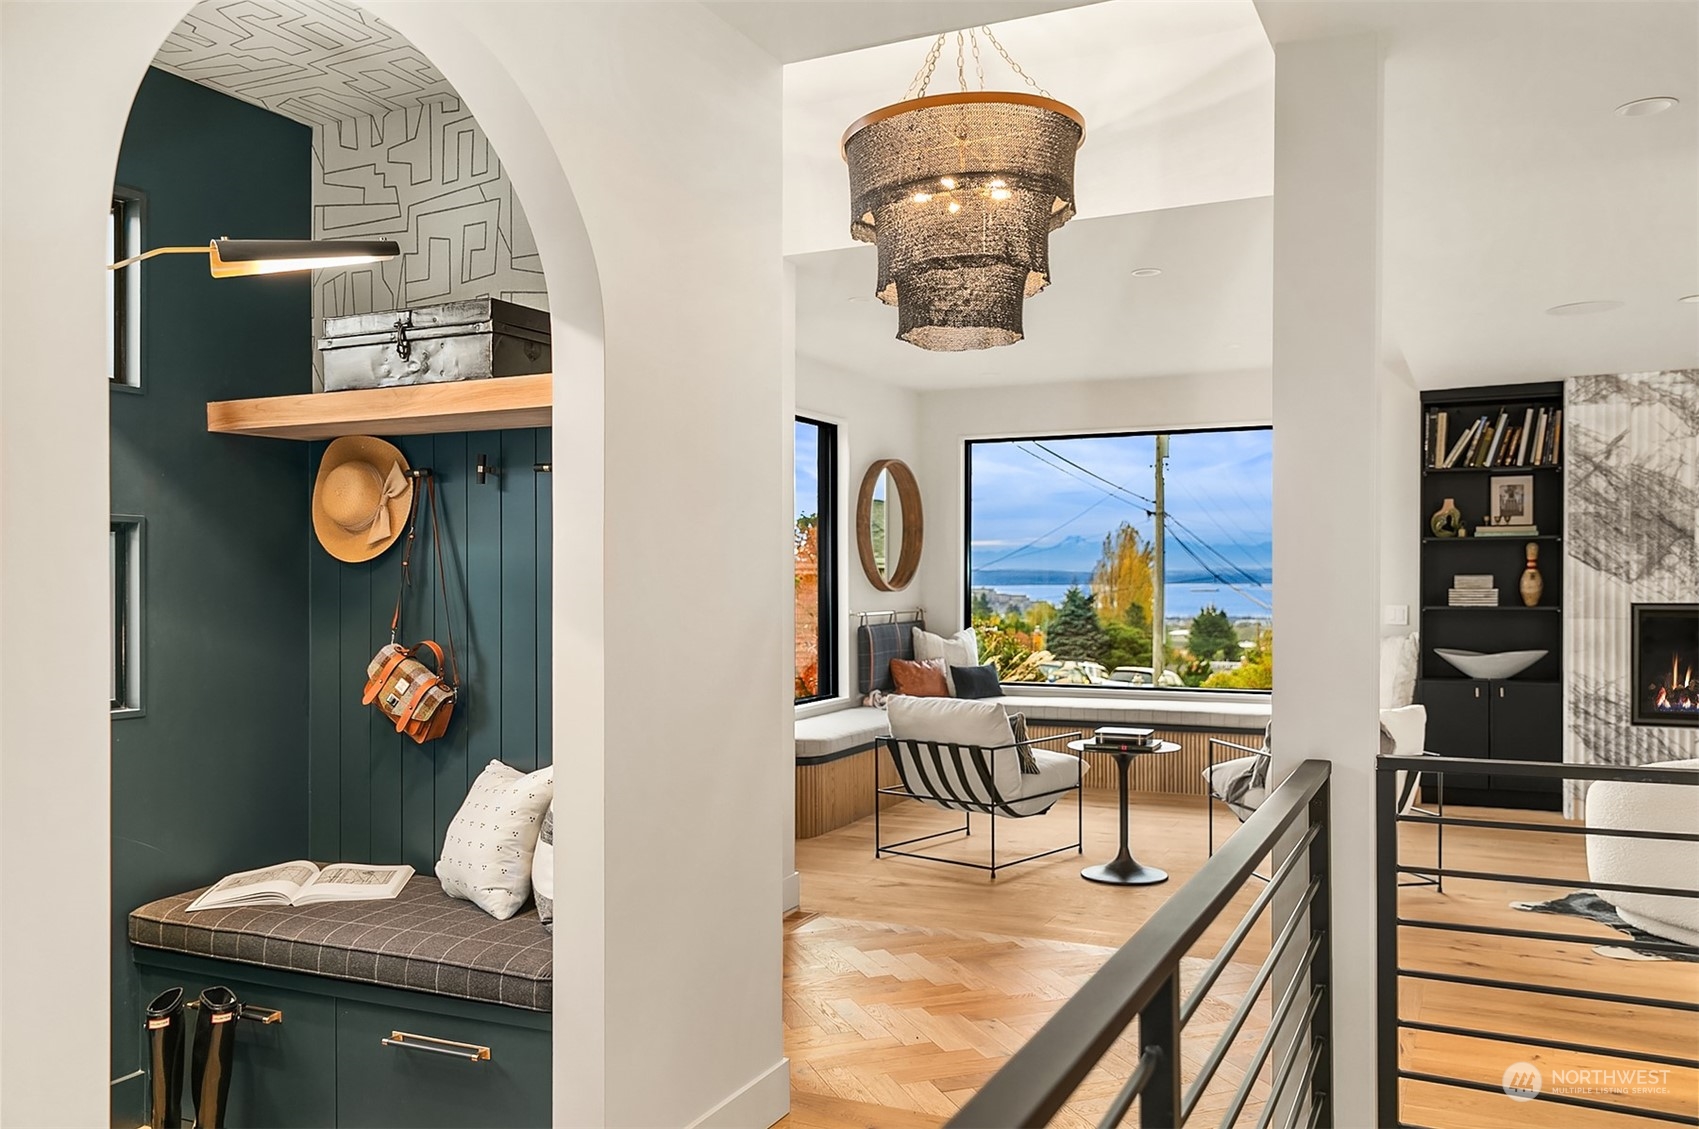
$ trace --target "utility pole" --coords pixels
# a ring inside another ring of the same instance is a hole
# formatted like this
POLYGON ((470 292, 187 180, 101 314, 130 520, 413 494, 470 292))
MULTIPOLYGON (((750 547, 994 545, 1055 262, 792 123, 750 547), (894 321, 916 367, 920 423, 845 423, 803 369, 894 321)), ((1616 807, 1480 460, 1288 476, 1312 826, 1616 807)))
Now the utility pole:
POLYGON ((1165 665, 1166 636, 1165 615, 1165 465, 1168 454, 1169 435, 1160 434, 1155 437, 1156 447, 1154 482, 1155 488, 1152 627, 1153 652, 1152 656, 1153 684, 1160 685, 1165 665))

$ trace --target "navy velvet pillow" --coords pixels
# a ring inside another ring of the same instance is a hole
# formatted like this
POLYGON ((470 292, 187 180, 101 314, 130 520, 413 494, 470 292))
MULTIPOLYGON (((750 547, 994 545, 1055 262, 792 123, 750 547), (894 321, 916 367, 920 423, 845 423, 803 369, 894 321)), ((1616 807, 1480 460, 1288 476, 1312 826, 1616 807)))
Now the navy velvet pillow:
POLYGON ((979 699, 1003 696, 996 667, 991 664, 968 667, 954 666, 950 668, 957 698, 966 699, 979 699))

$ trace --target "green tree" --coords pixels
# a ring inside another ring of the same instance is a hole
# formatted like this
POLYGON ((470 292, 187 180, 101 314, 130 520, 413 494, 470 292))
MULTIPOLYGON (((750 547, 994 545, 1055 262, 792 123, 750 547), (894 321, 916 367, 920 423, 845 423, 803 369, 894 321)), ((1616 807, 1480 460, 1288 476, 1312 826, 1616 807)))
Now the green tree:
POLYGON ((1061 661, 1099 661, 1099 656, 1106 651, 1108 642, 1090 598, 1077 585, 1067 591, 1062 604, 1045 633, 1045 648, 1061 661))
POLYGON ((1027 620, 1035 630, 1043 630, 1053 621, 1057 613, 1056 607, 1047 601, 1040 600, 1032 603, 1027 610, 1027 620))
POLYGON ((1188 649, 1194 658, 1199 660, 1226 659, 1236 662, 1240 656, 1238 635, 1226 613, 1211 604, 1202 609, 1192 620, 1188 642, 1188 649))
POLYGON ((971 601, 971 619, 973 626, 992 620, 994 615, 988 596, 984 591, 974 592, 971 601))
POLYGON ((1258 630, 1254 647, 1245 653, 1244 660, 1238 669, 1211 674, 1202 684, 1204 688, 1273 689, 1273 646, 1271 629, 1258 630))

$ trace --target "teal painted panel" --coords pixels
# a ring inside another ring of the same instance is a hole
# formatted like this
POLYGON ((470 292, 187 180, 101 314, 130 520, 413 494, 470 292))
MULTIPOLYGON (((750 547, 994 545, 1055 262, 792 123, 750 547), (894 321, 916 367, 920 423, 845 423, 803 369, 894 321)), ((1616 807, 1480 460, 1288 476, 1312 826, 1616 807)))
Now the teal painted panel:
MULTIPOLYGON (((146 518, 143 558, 143 716, 115 718, 111 727, 112 861, 112 1078, 141 1067, 140 1011, 146 1002, 125 942, 125 917, 140 904, 215 880, 228 872, 299 856, 308 848, 308 526, 302 491, 309 470, 306 444, 210 435, 204 425, 207 400, 300 393, 311 387, 310 279, 299 276, 214 280, 203 257, 167 256, 141 264, 142 388, 110 395, 111 510, 146 518)), ((115 174, 118 183, 145 193, 145 245, 204 245, 211 237, 309 238, 312 139, 307 127, 150 68, 138 89, 115 174)), ((137 1087, 114 1087, 115 1102, 133 1102, 137 1087)), ((115 1121, 142 1111, 113 1107, 115 1121)))
MULTIPOLYGON (((406 539, 372 562, 350 565, 334 561, 312 541, 311 673, 312 713, 340 719, 313 727, 311 823, 318 857, 412 864, 420 873, 431 874, 444 836, 475 775, 493 758, 529 771, 551 761, 545 717, 549 716, 549 635, 537 625, 546 617, 550 570, 549 539, 539 522, 538 498, 548 499, 532 466, 550 448, 547 429, 395 438, 410 466, 431 468, 436 478, 452 621, 459 650, 463 693, 446 736, 422 746, 396 734, 375 710, 358 702, 367 660, 388 638, 406 539), (481 454, 502 470, 479 485, 474 469, 481 454)), ((425 637, 449 643, 433 545, 422 537, 413 555, 402 607, 402 641, 413 645, 425 637)))

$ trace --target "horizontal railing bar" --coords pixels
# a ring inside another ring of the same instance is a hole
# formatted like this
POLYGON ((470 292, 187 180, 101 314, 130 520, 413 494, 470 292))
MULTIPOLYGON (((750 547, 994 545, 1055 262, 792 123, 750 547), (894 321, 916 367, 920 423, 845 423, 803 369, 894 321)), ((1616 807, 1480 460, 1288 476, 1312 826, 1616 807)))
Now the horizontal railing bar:
POLYGON ((1183 1027, 1201 1005, 1208 992, 1237 951, 1266 906, 1276 893, 1282 882, 1300 860, 1306 857, 1308 848, 1319 834, 1321 829, 1319 825, 1312 825, 1303 838, 1273 873, 1249 909, 1200 978, 1180 1009, 1180 1022, 1183 1027))
MULTIPOLYGON (((1309 1084, 1313 1084, 1313 1074, 1325 1051, 1325 1041, 1318 1037, 1312 1040, 1310 1054, 1301 1077, 1309 1084)), ((1286 1117, 1282 1123, 1281 1129, 1293 1129, 1305 1105, 1302 1092, 1294 1097, 1286 1117)), ((1312 1095, 1313 1106, 1312 1116, 1319 1114, 1322 1104, 1321 1095, 1312 1095)), ((1274 1107, 1275 1103, 1271 1100, 1264 1114, 1265 1118, 1274 1107)), ((1265 1129, 1264 1123, 1260 1120, 1257 1129, 1265 1129)))
POLYGON ((1376 755, 1376 770, 1380 772, 1413 771, 1442 774, 1446 772, 1519 776, 1595 781, 1602 780, 1699 786, 1699 769, 1597 765, 1560 762, 1485 759, 1425 756, 1413 764, 1410 756, 1376 755))
POLYGON ((1401 977, 1476 987, 1482 987, 1602 1002, 1682 1011, 1699 1012, 1699 1003, 1694 1003, 1598 991, 1493 979, 1432 971, 1399 968, 1398 973, 1401 977))
POLYGON ((1397 1023, 1404 1028, 1483 1040, 1544 1047, 1600 1056, 1625 1058, 1671 1066, 1699 1069, 1699 1059, 1612 1047, 1570 1042, 1542 1037, 1454 1026, 1400 1018, 1397 1023))
POLYGON ((1122 946, 962 1108, 948 1124, 965 1129, 1022 1129, 1045 1124, 1174 972, 1181 959, 1215 921, 1280 837, 1295 823, 1308 817, 1310 801, 1326 787, 1331 767, 1328 761, 1305 760, 1274 790, 1196 875, 1160 906, 1136 935, 1136 942, 1122 946))
POLYGON ((1469 880, 1498 881, 1517 884, 1624 892, 1663 896, 1699 898, 1699 888, 1679 888, 1564 878, 1550 878, 1482 871, 1445 869, 1402 864, 1395 868, 1399 873, 1431 875, 1469 880))
MULTIPOLYGON (((1243 1069, 1240 1082, 1220 1122, 1220 1129, 1232 1129, 1243 1109, 1256 1082, 1258 1074, 1272 1052, 1276 1039, 1302 990, 1312 987, 1305 977, 1295 976, 1272 1011, 1269 1027, 1250 1064, 1243 1069)), ((1317 985, 1309 993, 1309 1001, 1297 1026, 1298 1031, 1307 1031, 1326 996, 1325 986, 1317 985)), ((1323 939, 1320 933, 1313 935, 1299 970, 1306 969, 1320 950, 1323 939)), ((1182 1108, 1182 1124, 1195 1107, 1195 1101, 1191 1108, 1182 1108)), ((1201 1099, 1201 1087, 1196 1096, 1201 1099)))
POLYGON ((1111 1103, 1103 1118, 1098 1124, 1098 1129, 1116 1129, 1124 1119, 1133 1102, 1141 1095, 1152 1079, 1166 1052, 1160 1047, 1152 1045, 1144 1048, 1134 1070, 1111 1103))
MULTIPOLYGON (((1271 945, 1269 953, 1253 977, 1242 998, 1220 1036, 1216 1040, 1181 1104, 1183 1121, 1213 1078, 1279 962, 1307 917, 1309 908, 1322 883, 1318 877, 1312 880, 1301 900, 1289 916, 1271 945)), ((1294 976, 1308 968, 1308 958, 1293 972, 1294 976)), ((1318 936, 1310 941, 1312 952, 1320 942, 1318 936)))
POLYGON ((1699 948, 1672 942, 1655 942, 1560 933, 1418 919, 1399 917, 1396 922, 1398 926, 1478 935, 1611 947, 1641 949, 1659 952, 1688 953, 1699 952, 1699 948))
MULTIPOLYGON (((1266 1033, 1253 1066, 1245 1072, 1233 1102, 1220 1124, 1220 1129, 1233 1129, 1267 1054, 1280 1033, 1279 1023, 1274 1023, 1266 1033)), ((1297 1038, 1273 1080, 1256 1129, 1267 1129, 1299 1057, 1297 1038)), ((1315 1015, 1325 996, 1325 986, 1318 986, 1311 994, 1309 1002, 1295 1028, 1300 1036, 1309 1032, 1315 1015)), ((1304 1056, 1306 1075, 1313 1066, 1317 1039, 1311 1038, 1309 1045, 1310 1054, 1304 1056)), ((1288 992, 1296 993, 1296 981, 1288 992)), ((1280 1022, 1285 1021, 1282 1013, 1280 1022)))
MULTIPOLYGON (((1543 1090, 1532 1096, 1535 1100, 1627 1116, 1644 1118, 1682 1125, 1699 1126, 1699 1117, 1642 1107, 1606 1102, 1564 1094, 1555 1094, 1543 1090)), ((1505 1094, 1504 1085, 1410 1071, 1400 1070, 1399 1077, 1409 1080, 1497 1094, 1505 1094)))
POLYGON ((1567 824, 1550 824, 1447 816, 1439 817, 1425 813, 1413 813, 1397 815, 1399 822, 1440 826, 1462 826, 1515 831, 1542 832, 1557 834, 1649 839, 1680 842, 1699 842, 1699 833, 1657 831, 1625 828, 1599 828, 1567 824))

